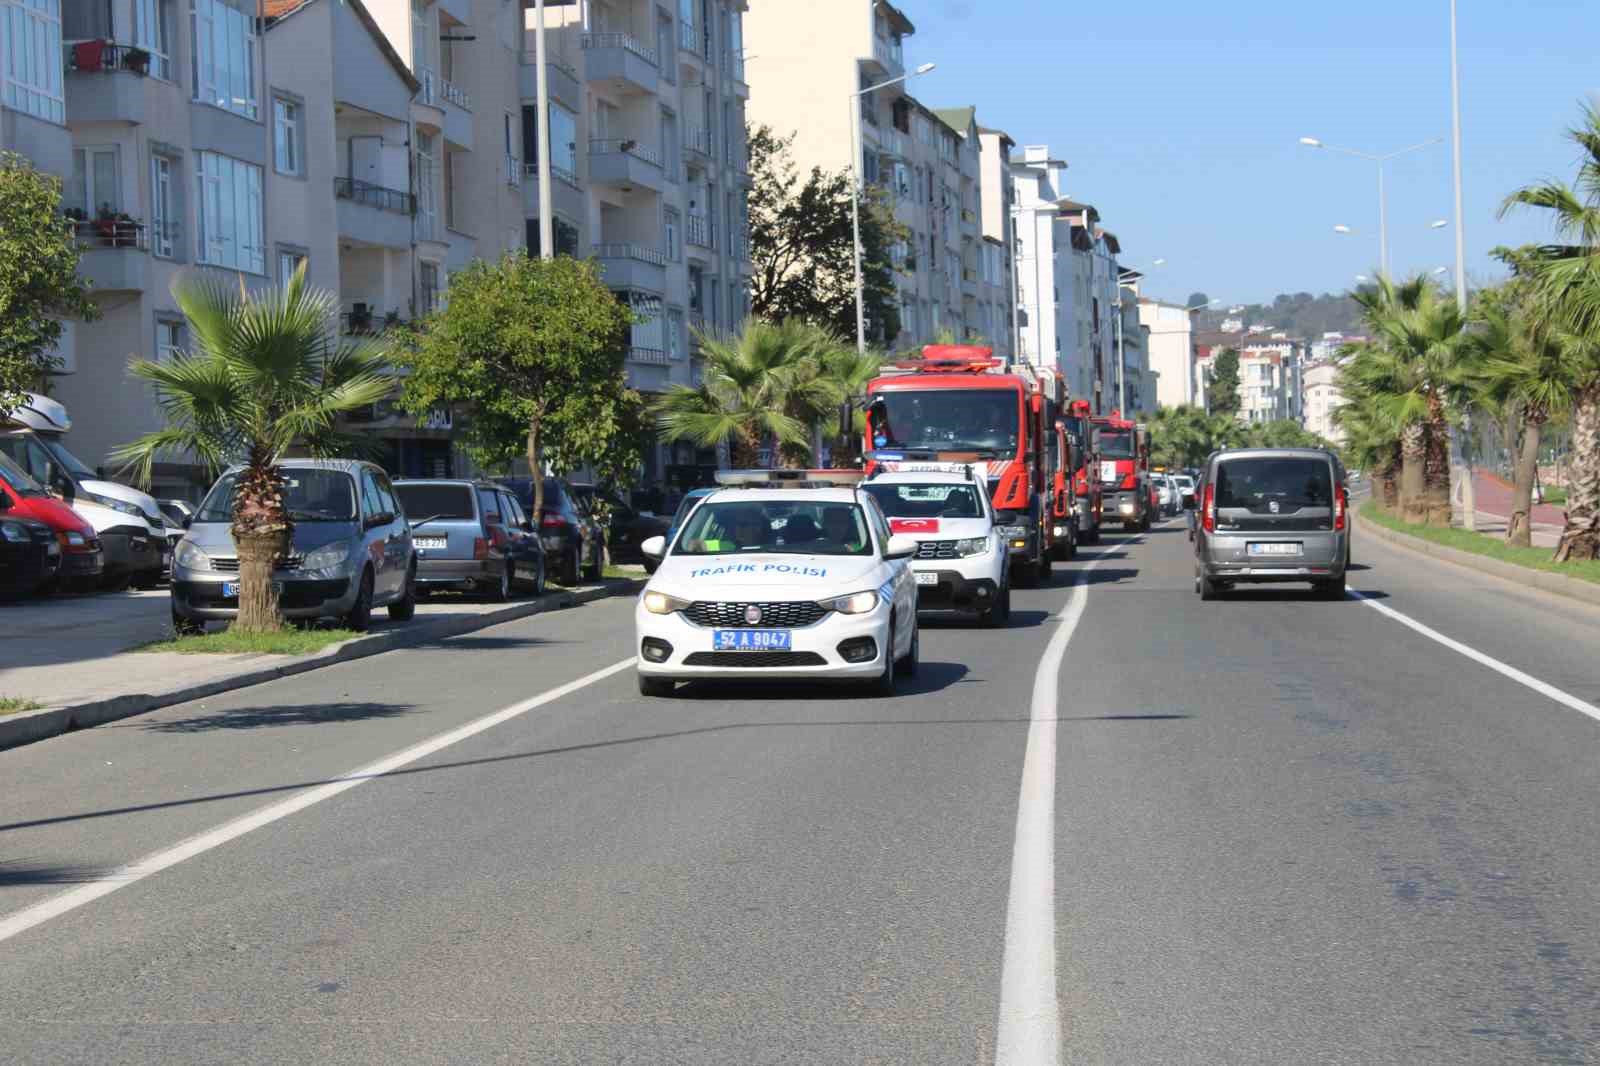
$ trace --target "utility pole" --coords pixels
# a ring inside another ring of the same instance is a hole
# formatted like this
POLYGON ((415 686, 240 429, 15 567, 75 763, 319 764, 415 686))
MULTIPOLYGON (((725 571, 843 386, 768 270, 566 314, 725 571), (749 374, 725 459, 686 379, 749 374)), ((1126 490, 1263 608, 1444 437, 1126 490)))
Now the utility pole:
POLYGON ((536 132, 539 221, 540 256, 543 260, 554 257, 550 156, 546 26, 545 21, 545 0, 535 0, 536 30, 536 103, 537 109, 536 132))

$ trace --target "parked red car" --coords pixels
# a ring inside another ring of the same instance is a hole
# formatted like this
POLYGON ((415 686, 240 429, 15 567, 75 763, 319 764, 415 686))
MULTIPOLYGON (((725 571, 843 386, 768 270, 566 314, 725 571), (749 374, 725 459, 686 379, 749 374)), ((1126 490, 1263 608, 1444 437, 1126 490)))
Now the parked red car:
POLYGON ((0 517, 28 518, 45 524, 55 536, 61 550, 61 563, 57 577, 61 580, 77 585, 94 585, 104 569, 103 551, 92 526, 64 503, 57 499, 7 456, 0 452, 0 517))

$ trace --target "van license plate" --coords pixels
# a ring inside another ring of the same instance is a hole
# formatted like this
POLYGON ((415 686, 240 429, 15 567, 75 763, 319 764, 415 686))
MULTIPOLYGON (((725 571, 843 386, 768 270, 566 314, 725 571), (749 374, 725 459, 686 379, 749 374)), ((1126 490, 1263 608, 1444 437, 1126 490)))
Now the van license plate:
POLYGON ((714 650, 723 651, 774 651, 791 650, 791 632, 786 630, 748 629, 713 630, 714 650))
POLYGON ((414 540, 415 547, 426 550, 443 549, 447 548, 447 537, 416 537, 414 540))
POLYGON ((1247 544, 1247 554, 1254 556, 1299 556, 1302 552, 1302 545, 1297 542, 1271 542, 1259 543, 1253 542, 1247 544))

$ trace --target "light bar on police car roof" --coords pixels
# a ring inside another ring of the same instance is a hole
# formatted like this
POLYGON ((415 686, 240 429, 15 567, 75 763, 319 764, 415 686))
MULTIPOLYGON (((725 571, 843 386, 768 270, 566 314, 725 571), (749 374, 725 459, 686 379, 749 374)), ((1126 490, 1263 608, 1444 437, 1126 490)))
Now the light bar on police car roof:
POLYGON ((770 469, 716 471, 715 478, 719 485, 734 487, 780 487, 784 488, 854 486, 865 478, 864 471, 825 469, 810 470, 770 469))

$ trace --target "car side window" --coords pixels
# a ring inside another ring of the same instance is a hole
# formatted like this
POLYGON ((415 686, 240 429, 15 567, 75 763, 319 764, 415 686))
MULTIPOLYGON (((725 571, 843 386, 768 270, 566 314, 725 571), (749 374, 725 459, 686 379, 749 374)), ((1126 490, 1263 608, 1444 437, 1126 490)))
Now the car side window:
POLYGON ((886 554, 891 533, 881 510, 874 499, 869 496, 858 496, 866 510, 869 522, 872 526, 880 545, 880 554, 886 554))
POLYGON ((500 496, 504 513, 507 517, 509 524, 519 529, 523 528, 526 524, 526 518, 519 502, 509 492, 501 492, 500 496))
POLYGON ((364 516, 369 518, 384 511, 381 500, 372 472, 363 468, 360 479, 360 491, 364 516))
POLYGON ((477 490, 483 521, 487 524, 502 524, 501 505, 497 492, 481 488, 477 490))
POLYGON ((394 493, 390 481, 386 474, 380 472, 375 475, 375 482, 379 494, 382 510, 386 513, 393 515, 398 519, 404 517, 404 509, 394 493))

